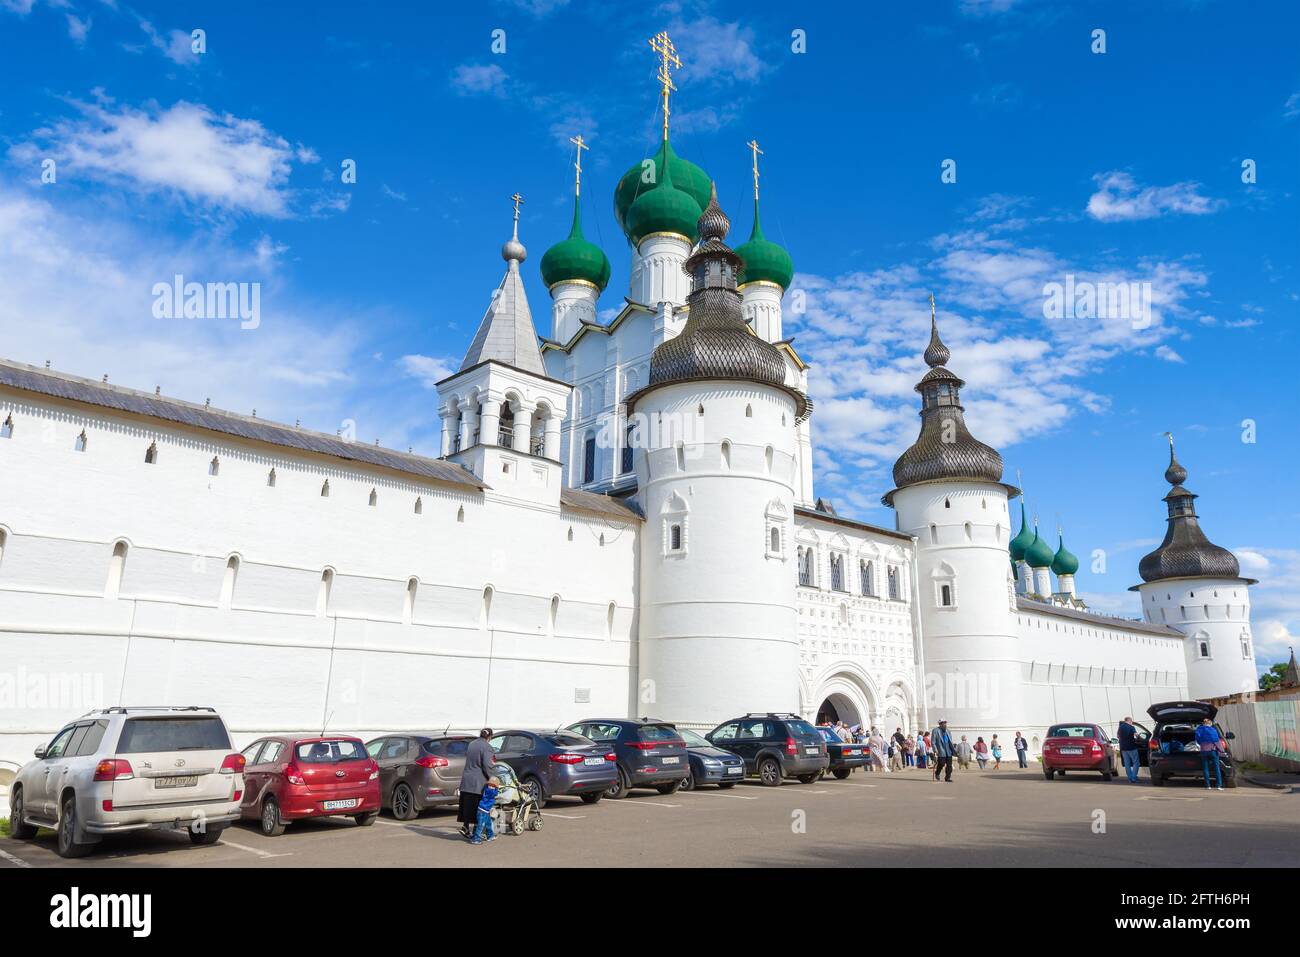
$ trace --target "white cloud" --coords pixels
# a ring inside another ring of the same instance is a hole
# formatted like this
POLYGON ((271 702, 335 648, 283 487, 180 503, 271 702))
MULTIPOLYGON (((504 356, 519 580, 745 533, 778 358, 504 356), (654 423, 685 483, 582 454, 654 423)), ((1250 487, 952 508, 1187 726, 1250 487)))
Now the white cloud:
POLYGON ((1290 119, 1300 115, 1300 92, 1296 92, 1289 96, 1284 105, 1284 117, 1290 119))
POLYGON ((69 37, 78 45, 84 45, 92 25, 91 18, 81 19, 73 14, 67 14, 66 19, 69 37))
POLYGON ((424 387, 433 388, 435 384, 453 374, 459 367, 455 360, 449 356, 432 357, 418 354, 403 355, 397 362, 405 374, 419 380, 424 387))
POLYGON ((452 74, 451 85, 459 94, 468 96, 477 95, 488 95, 500 97, 505 96, 505 83, 509 76, 498 64, 463 64, 456 67, 452 74))
POLYGON ((711 16, 702 16, 691 20, 674 19, 667 29, 683 60, 682 77, 691 81, 712 80, 724 83, 751 83, 761 78, 770 68, 755 48, 755 32, 737 22, 723 22, 711 16))
POLYGON ((193 50, 193 40, 190 32, 175 29, 162 33, 150 21, 140 20, 140 27, 149 39, 152 46, 170 60, 180 65, 196 66, 200 58, 193 50))
POLYGON ((1181 364, 1185 362, 1184 358, 1177 352, 1167 345, 1162 344, 1155 349, 1155 356, 1163 361, 1181 364))
POLYGON ((16 159, 30 161, 50 155, 59 161, 61 175, 99 180, 145 194, 162 193, 214 209, 284 216, 289 215, 287 182, 297 150, 256 121, 215 113, 203 105, 182 101, 165 110, 155 104, 143 109, 117 108, 102 97, 96 104, 74 103, 82 114, 34 132, 32 140, 11 150, 16 159))
POLYGON ((1128 221, 1156 218, 1171 213, 1202 215, 1214 212, 1223 206, 1223 202, 1199 194, 1200 183, 1185 182, 1163 187, 1140 187, 1131 175, 1122 171, 1112 171, 1094 176, 1099 188, 1089 199, 1086 207, 1088 214, 1097 220, 1105 222, 1128 221))

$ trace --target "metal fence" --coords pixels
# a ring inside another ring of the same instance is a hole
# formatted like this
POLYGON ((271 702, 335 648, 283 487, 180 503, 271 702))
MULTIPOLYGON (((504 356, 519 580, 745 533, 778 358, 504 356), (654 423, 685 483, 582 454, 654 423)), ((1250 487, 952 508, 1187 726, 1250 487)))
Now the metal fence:
POLYGON ((1221 704, 1216 719, 1224 731, 1233 733, 1232 749, 1234 757, 1284 771, 1300 772, 1300 698, 1241 701, 1221 704))

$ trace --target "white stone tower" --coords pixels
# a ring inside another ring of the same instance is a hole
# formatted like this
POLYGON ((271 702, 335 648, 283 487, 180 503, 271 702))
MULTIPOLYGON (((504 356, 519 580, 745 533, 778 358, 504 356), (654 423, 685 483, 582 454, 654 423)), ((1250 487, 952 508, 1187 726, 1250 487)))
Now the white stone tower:
POLYGON ((997 715, 1004 719, 1024 715, 1015 623, 1014 585, 1008 559, 1010 532, 1008 503, 1020 490, 1001 482, 1003 463, 999 452, 976 440, 967 429, 958 391, 964 382, 943 366, 951 355, 938 336, 932 301, 932 333, 924 358, 930 368, 915 389, 922 394, 921 429, 917 441, 900 456, 893 469, 896 486, 883 500, 897 511, 897 529, 915 537, 917 562, 916 603, 921 616, 924 647, 926 700, 930 722, 946 718, 954 734, 985 735, 1017 729, 990 725, 997 715))
POLYGON ((1145 620, 1171 626, 1187 634, 1185 650, 1188 696, 1198 699, 1256 690, 1258 682, 1251 628, 1248 588, 1256 580, 1241 577, 1238 561, 1231 552, 1210 542, 1201 528, 1193 503, 1197 496, 1184 487, 1188 472, 1177 460, 1170 435, 1170 462, 1164 477, 1172 487, 1164 499, 1168 509, 1168 526, 1162 545, 1141 559, 1138 570, 1145 583, 1133 587, 1141 596, 1145 620))
POLYGON ((742 262, 723 241, 730 224, 713 197, 698 222, 700 244, 685 264, 692 280, 688 319, 680 334, 657 347, 652 357, 649 385, 628 398, 637 456, 638 497, 646 519, 641 541, 638 712, 686 722, 713 723, 754 710, 796 711, 799 703, 793 519, 797 426, 809 409, 805 396, 785 384, 785 362, 777 349, 750 333, 743 320, 735 279, 742 262))

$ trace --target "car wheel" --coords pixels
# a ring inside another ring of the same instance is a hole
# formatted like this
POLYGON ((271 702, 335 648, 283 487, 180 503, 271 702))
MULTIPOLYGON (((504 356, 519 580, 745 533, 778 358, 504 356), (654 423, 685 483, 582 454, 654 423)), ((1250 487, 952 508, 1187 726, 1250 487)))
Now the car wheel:
POLYGON ((365 827, 373 825, 378 816, 378 811, 373 811, 351 816, 359 827, 365 827))
POLYGON ((839 780, 843 780, 849 777, 852 769, 835 769, 832 773, 835 778, 839 780))
POLYGON ((605 792, 595 792, 581 795, 581 799, 585 804, 592 805, 596 804, 605 796, 605 792))
POLYGON ((680 788, 682 784, 681 779, 670 783, 656 786, 655 790, 660 794, 665 796, 675 794, 680 788))
POLYGON ((1238 782, 1235 773, 1231 773, 1225 776, 1224 787, 1227 788, 1234 789, 1238 787, 1238 782))
POLYGON ((197 846, 208 846, 218 843, 225 828, 224 827, 208 828, 202 831, 189 830, 189 837, 192 843, 197 846))
POLYGON ((283 835, 286 825, 281 819, 277 802, 272 798, 267 798, 263 804, 260 816, 260 828, 264 836, 271 837, 283 835))
POLYGON ((393 792, 392 803, 392 813, 396 819, 406 821, 416 818, 418 813, 415 807, 414 796, 409 786, 403 783, 398 785, 393 792))
POLYGON ((521 781, 521 787, 530 800, 534 802, 539 809, 545 807, 548 802, 541 781, 536 777, 531 776, 521 781))
POLYGON ((688 775, 679 782, 680 789, 684 791, 692 791, 696 789, 696 783, 693 775, 688 775))
POLYGON ((1054 769, 1046 767, 1044 767, 1043 772, 1045 779, 1049 780, 1053 780, 1055 773, 1054 769))
POLYGON ((729 789, 735 786, 738 782, 734 781, 728 781, 724 782, 720 782, 717 786, 721 789, 729 789))
POLYGON ((760 762, 758 770, 760 781, 764 786, 774 787, 780 785, 782 781, 782 774, 780 765, 774 758, 766 758, 760 762))
POLYGON ((1154 773, 1150 775, 1152 786, 1164 786, 1166 780, 1165 776, 1154 773))
POLYGON ((69 796, 63 802, 57 830, 56 850, 59 856, 66 858, 76 858, 83 857, 93 849, 93 844, 76 843, 75 839, 77 828, 77 821, 75 797, 69 796))
POLYGON ((630 789, 625 774, 621 768, 618 768, 616 780, 610 784, 604 793, 608 797, 612 799, 621 799, 625 797, 630 789))
POLYGON ((11 797, 10 824, 10 837, 21 840, 27 840, 35 837, 38 829, 34 826, 24 823, 23 818, 24 810, 22 788, 17 788, 11 797))

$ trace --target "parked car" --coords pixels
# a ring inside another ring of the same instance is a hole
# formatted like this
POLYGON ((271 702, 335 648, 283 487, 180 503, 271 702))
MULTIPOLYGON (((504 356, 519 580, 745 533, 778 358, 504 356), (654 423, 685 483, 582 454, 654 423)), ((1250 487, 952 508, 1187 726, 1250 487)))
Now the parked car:
POLYGON ((670 723, 647 718, 639 719, 585 719, 569 726, 569 730, 583 736, 614 752, 617 769, 616 779, 606 789, 605 796, 615 799, 624 798, 630 789, 653 789, 664 795, 675 794, 689 768, 687 749, 680 732, 670 723))
MULTIPOLYGON (((1177 701, 1150 705, 1147 712, 1155 722, 1155 730, 1151 737, 1148 752, 1151 781, 1154 786, 1163 786, 1169 778, 1176 776, 1203 778, 1199 746, 1195 740, 1195 730, 1206 717, 1213 721, 1217 714, 1217 707, 1209 703, 1197 701, 1177 701)), ((1219 755, 1224 788, 1236 788, 1238 784, 1230 743, 1236 736, 1230 732, 1225 734, 1216 722, 1215 727, 1225 741, 1227 750, 1219 755)))
POLYGON ((12 783, 10 797, 10 832, 15 839, 31 839, 42 826, 56 831, 56 853, 65 858, 84 857, 106 835, 149 829, 185 829, 194 845, 216 844, 227 825, 238 819, 244 783, 244 758, 233 750, 224 721, 211 707, 114 707, 94 711, 60 729, 47 745, 35 748, 35 760, 23 766, 12 783))
POLYGON ((243 818, 257 821, 265 836, 280 836, 289 823, 302 819, 350 815, 359 826, 372 825, 380 810, 379 769, 360 739, 351 736, 270 736, 259 739, 244 750, 246 787, 241 809, 243 818))
POLYGON ((1105 780, 1114 779, 1119 770, 1118 741, 1109 737, 1099 725, 1086 722, 1054 724, 1048 730, 1042 745, 1042 766, 1045 778, 1051 781, 1058 772, 1063 778, 1067 771, 1088 771, 1099 772, 1105 780))
POLYGON ((716 747, 696 732, 684 729, 677 729, 686 746, 689 762, 689 773, 681 780, 681 789, 692 790, 701 785, 714 784, 723 789, 733 788, 745 775, 744 759, 728 751, 716 747))
POLYGON ((597 803, 617 777, 616 757, 610 748, 571 731, 536 732, 520 730, 508 730, 497 734, 489 741, 499 761, 510 766, 520 780, 521 787, 530 793, 542 808, 550 798, 576 794, 587 804, 597 803))
POLYGON ((835 778, 841 780, 849 777, 853 769, 869 765, 871 760, 868 746, 862 743, 843 742, 832 726, 817 726, 818 731, 826 741, 829 762, 828 769, 835 778))
POLYGON ((412 820, 425 810, 438 807, 455 806, 458 802, 458 790, 468 747, 473 738, 462 735, 440 735, 431 733, 387 736, 367 742, 366 750, 378 765, 382 809, 389 810, 398 820, 412 820))
POLYGON ((786 777, 793 777, 804 783, 813 783, 821 778, 829 764, 826 741, 813 725, 793 714, 752 713, 721 724, 704 736, 715 746, 736 754, 744 760, 747 774, 757 775, 761 783, 767 786, 778 786, 786 777))

